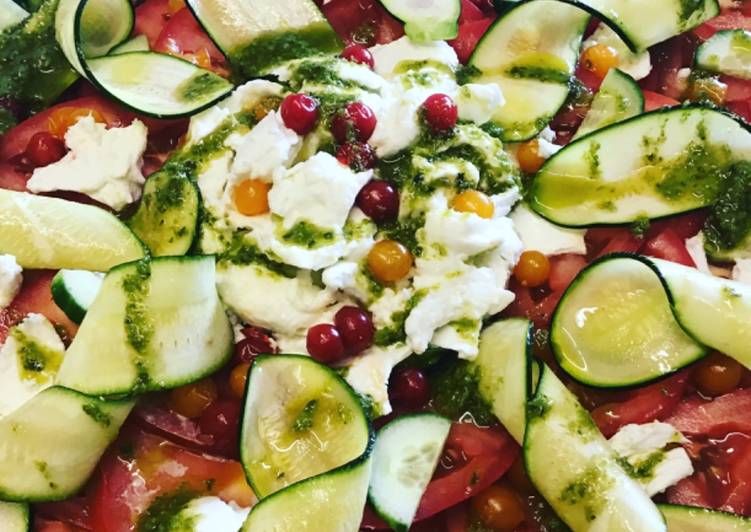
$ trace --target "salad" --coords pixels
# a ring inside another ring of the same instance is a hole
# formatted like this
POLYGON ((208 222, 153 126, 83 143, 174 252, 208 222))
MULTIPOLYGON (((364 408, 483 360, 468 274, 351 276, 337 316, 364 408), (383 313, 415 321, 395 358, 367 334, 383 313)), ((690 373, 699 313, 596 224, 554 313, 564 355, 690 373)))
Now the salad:
POLYGON ((727 0, 382 0, 0 0, 0 532, 315 532, 377 530, 448 532, 751 531, 751 2, 727 0))

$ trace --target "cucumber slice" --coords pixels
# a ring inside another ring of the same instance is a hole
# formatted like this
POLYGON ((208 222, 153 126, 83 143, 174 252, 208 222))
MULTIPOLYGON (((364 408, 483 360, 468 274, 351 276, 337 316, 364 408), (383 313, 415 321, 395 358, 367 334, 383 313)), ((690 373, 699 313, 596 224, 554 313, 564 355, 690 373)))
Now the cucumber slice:
POLYGON ((169 171, 160 171, 149 177, 146 182, 142 199, 137 210, 128 222, 129 227, 150 248, 152 256, 173 256, 184 255, 189 251, 196 235, 200 204, 200 194, 197 186, 192 180, 176 175, 169 171))
POLYGON ((113 215, 100 208, 64 200, 5 190, 0 190, 0 253, 14 254, 21 267, 33 269, 80 269, 96 271, 106 271, 119 264, 144 257, 144 247, 128 228, 113 215))
POLYGON ((685 32, 718 15, 720 11, 717 0, 635 0, 562 0, 591 12, 613 29, 634 52, 643 51, 653 45, 685 32))
POLYGON ((102 286, 104 274, 82 270, 60 270, 55 276, 51 284, 51 291, 54 301, 73 322, 80 324, 102 286))
POLYGON ((377 436, 373 456, 373 470, 370 483, 369 498, 374 509, 389 525, 393 530, 406 532, 412 524, 424 491, 431 479, 438 462, 451 426, 450 420, 430 413, 399 416, 380 430, 377 436))
POLYGON ((68 350, 58 375, 58 383, 83 392, 96 395, 136 393, 173 388, 199 379, 212 373, 226 362, 232 351, 233 341, 231 326, 216 291, 214 257, 207 256, 166 257, 129 263, 115 268, 108 273, 76 336, 68 350))
POLYGON ((751 532, 751 519, 735 514, 703 508, 687 506, 663 504, 657 506, 667 521, 668 532, 751 532))
POLYGON ((564 370, 576 379, 591 386, 608 387, 633 385, 656 379, 683 367, 707 354, 707 349, 690 338, 675 320, 671 310, 671 303, 660 278, 649 264, 633 256, 616 256, 600 258, 583 270, 565 292, 554 313, 551 323, 550 343, 556 358, 564 370))
POLYGON ((618 463, 614 453, 587 412, 549 367, 544 367, 536 394, 529 404, 529 415, 523 447, 526 469, 532 482, 561 518, 574 530, 606 530, 610 532, 645 531, 658 532, 667 530, 662 515, 640 485, 628 476, 618 463))
POLYGON ((272 2, 265 0, 188 0, 187 4, 217 45, 230 60, 234 68, 246 78, 258 77, 284 61, 320 54, 337 53, 342 50, 342 43, 334 30, 312 0, 276 0, 272 2))
POLYGON ((696 65, 703 70, 724 74, 743 79, 751 79, 751 31, 737 29, 739 30, 726 30, 718 32, 698 47, 696 54, 696 65))
POLYGON ((209 107, 228 94, 234 88, 230 82, 189 62, 169 55, 150 52, 111 53, 113 49, 127 40, 132 30, 134 18, 134 8, 130 0, 60 0, 56 18, 56 36, 63 52, 73 68, 100 89, 122 103, 142 113, 160 118, 189 116, 209 107))
POLYGON ((3 525, 4 532, 26 532, 31 530, 31 524, 28 504, 0 502, 0 521, 3 525))
POLYGON ((493 123, 503 128, 503 141, 522 141, 537 135, 550 121, 564 103, 569 93, 569 81, 573 74, 578 60, 578 52, 589 17, 586 12, 561 2, 549 0, 539 0, 532 2, 522 2, 510 9, 495 22, 480 41, 470 59, 469 64, 481 72, 475 80, 481 83, 497 83, 502 90, 506 103, 492 118, 493 123))
POLYGON ((134 405, 133 401, 108 401, 84 395, 72 390, 57 386, 44 390, 12 413, 0 419, 0 497, 9 501, 41 501, 65 499, 77 493, 87 480, 106 448, 116 437, 122 424, 134 405))
POLYGON ((150 50, 148 39, 145 35, 138 35, 113 48, 110 53, 113 55, 131 52, 146 52, 150 50))
POLYGON ((532 393, 531 350, 531 338, 532 324, 526 319, 514 318, 498 322, 488 327, 481 333, 478 357, 472 362, 478 369, 479 391, 483 398, 491 405, 493 413, 516 440, 522 443, 526 424, 526 403, 532 393))
POLYGON ((410 39, 417 42, 427 42, 437 40, 446 40, 456 38, 458 33, 458 19, 461 13, 461 2, 457 0, 433 0, 414 2, 407 0, 382 0, 382 5, 395 17, 405 23, 405 32, 410 39))
POLYGON ((12 0, 0 0, 0 33, 22 22, 29 14, 29 13, 12 0))
POLYGON ((727 172, 736 161, 751 158, 751 133, 740 123, 726 114, 710 109, 693 107, 653 111, 605 128, 571 143, 547 160, 532 182, 529 193, 529 204, 539 214, 556 224, 573 227, 583 227, 601 224, 626 224, 646 217, 653 219, 696 209, 711 204, 720 191, 727 172))
POLYGON ((634 79, 626 73, 617 69, 611 69, 605 77, 599 90, 595 96, 591 106, 584 120, 575 134, 574 139, 578 138, 594 131, 615 123, 620 122, 638 115, 644 113, 644 97, 641 89, 634 79))
POLYGON ((293 355, 260 356, 254 363, 249 378, 241 434, 241 459, 254 492, 262 498, 279 491, 293 484, 343 467, 362 456, 370 448, 370 428, 358 397, 346 382, 332 370, 308 357, 293 355), (269 396, 279 399, 270 402, 269 396))

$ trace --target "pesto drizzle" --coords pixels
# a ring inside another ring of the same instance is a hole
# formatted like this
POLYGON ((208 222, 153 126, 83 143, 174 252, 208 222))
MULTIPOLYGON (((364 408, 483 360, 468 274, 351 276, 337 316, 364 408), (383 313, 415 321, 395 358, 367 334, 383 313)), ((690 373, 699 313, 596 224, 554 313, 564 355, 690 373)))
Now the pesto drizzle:
POLYGON ((135 270, 123 278, 122 285, 126 298, 124 325, 127 340, 135 352, 134 363, 138 372, 138 380, 136 384, 136 390, 145 387, 150 383, 150 378, 147 361, 148 355, 148 348, 154 335, 154 324, 149 314, 146 302, 150 290, 151 264, 149 257, 135 263, 135 270))

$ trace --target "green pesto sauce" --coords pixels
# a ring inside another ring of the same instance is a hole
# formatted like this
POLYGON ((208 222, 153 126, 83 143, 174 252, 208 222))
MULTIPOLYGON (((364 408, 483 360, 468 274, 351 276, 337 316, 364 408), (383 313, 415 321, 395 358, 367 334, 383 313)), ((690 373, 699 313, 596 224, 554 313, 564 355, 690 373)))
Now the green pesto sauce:
POLYGON ((553 118, 552 114, 538 116, 534 121, 525 122, 515 121, 517 122, 502 123, 501 125, 506 133, 506 138, 524 140, 528 139, 541 131, 550 123, 553 118))
POLYGON ((466 361, 454 358, 440 364, 429 373, 433 404, 434 409, 440 414, 455 420, 459 419, 468 412, 478 424, 485 425, 492 423, 494 419, 490 405, 481 396, 479 390, 479 368, 466 361))
POLYGON ((528 401, 526 407, 526 412, 528 420, 529 421, 539 418, 543 419, 551 409, 553 405, 553 401, 548 397, 543 394, 536 394, 533 398, 528 401))
POLYGON ((710 253, 717 253, 721 251, 728 251, 740 246, 745 243, 751 233, 751 163, 743 161, 732 166, 728 172, 729 177, 724 181, 723 186, 710 209, 709 215, 704 226, 705 246, 710 253))
POLYGON ((577 440, 582 442, 589 441, 599 436, 600 432, 587 410, 582 407, 577 405, 575 418, 568 422, 567 427, 571 434, 575 436, 577 440))
POLYGON ((180 515, 181 510, 185 509, 196 496, 194 492, 184 489, 180 489, 174 493, 158 496, 141 516, 138 521, 136 531, 141 532, 192 532, 195 519, 191 517, 180 515))
POLYGON ((415 307, 425 296, 427 292, 421 291, 417 291, 407 302, 404 309, 396 312, 392 314, 391 319, 392 325, 377 330, 374 335, 374 344, 378 346, 387 346, 398 342, 402 342, 406 340, 405 324, 406 320, 411 312, 415 307))
POLYGON ((614 481, 600 466, 594 465, 587 468, 580 476, 565 487, 562 491, 559 497, 562 502, 571 505, 581 505, 584 511, 586 520, 590 522, 595 520, 606 504, 606 499, 605 494, 612 486, 614 481))
POLYGON ((292 426, 292 430, 295 432, 306 432, 312 428, 314 424, 314 418, 318 405, 318 400, 311 400, 304 406, 295 419, 292 426))
MULTIPOLYGON (((56 40, 54 23, 58 0, 47 0, 37 11, 22 23, 0 34, 0 99, 7 98, 23 103, 33 111, 37 111, 47 107, 59 98, 63 91, 71 85, 78 77, 63 54, 56 40)), ((4 117, 0 122, 0 133, 4 132, 4 128, 12 124, 10 113, 4 113, 4 117)))
POLYGON ((661 450, 657 450, 635 464, 633 464, 626 459, 621 457, 616 460, 631 478, 638 480, 649 480, 654 477, 655 469, 665 458, 665 452, 661 450))
POLYGON ((477 333, 480 325, 480 321, 478 320, 467 318, 463 318, 458 320, 453 321, 447 324, 455 329, 462 337, 466 338, 470 338, 474 337, 477 333))
POLYGON ((179 85, 175 90, 177 99, 188 102, 207 100, 207 101, 228 88, 228 82, 219 76, 209 72, 199 72, 179 85))
POLYGON ((100 406, 95 403, 87 403, 82 406, 82 410, 97 423, 105 427, 109 427, 112 422, 112 417, 107 413, 100 408, 100 406))
POLYGON ((241 266, 253 264, 258 264, 264 267, 273 273, 288 278, 294 278, 298 272, 297 268, 280 262, 274 261, 265 254, 253 243, 247 240, 244 235, 237 233, 233 233, 232 239, 227 247, 219 257, 219 261, 224 261, 241 266))
POLYGON ((269 32, 258 37, 245 47, 241 49, 232 51, 229 55, 231 62, 240 75, 246 79, 263 74, 275 66, 285 61, 341 51, 342 44, 339 38, 328 23, 320 22, 311 25, 306 28, 289 31, 269 32))
POLYGON ((134 363, 138 371, 138 380, 137 387, 145 386, 149 383, 150 379, 146 361, 148 353, 148 348, 154 335, 154 324, 149 314, 146 302, 150 289, 151 266, 149 258, 138 261, 135 270, 123 278, 122 285, 126 299, 124 326, 127 340, 135 352, 134 363))
POLYGON ((417 231, 425 225, 425 215, 420 212, 415 212, 401 219, 399 219, 386 225, 382 228, 381 233, 385 238, 398 241, 408 248, 413 255, 417 257, 421 256, 423 251, 417 237, 417 231))
POLYGON ((679 4, 680 8, 679 15, 680 21, 685 25, 692 17, 697 11, 703 11, 704 9, 705 0, 679 0, 679 4))
POLYGON ((459 85, 465 85, 472 82, 481 76, 482 72, 480 69, 475 66, 470 64, 462 66, 457 70, 455 74, 456 80, 459 85))
POLYGON ((588 166, 589 174, 592 178, 601 178, 601 172, 599 152, 601 145, 595 141, 590 141, 588 150, 584 156, 588 166))
POLYGON ((533 79, 542 82, 550 83, 569 84, 570 75, 566 72, 553 68, 541 66, 527 65, 516 65, 508 69, 506 73, 510 77, 518 79, 533 79))
POLYGON ((11 335, 18 345, 18 361, 19 377, 23 380, 30 380, 40 383, 48 382, 57 372, 63 359, 63 353, 53 350, 41 345, 25 334, 17 326, 12 329, 11 335))
POLYGON ((281 238, 286 242, 310 249, 315 249, 324 246, 329 245, 334 242, 336 238, 333 231, 321 228, 306 221, 300 221, 289 230, 284 233, 281 238))

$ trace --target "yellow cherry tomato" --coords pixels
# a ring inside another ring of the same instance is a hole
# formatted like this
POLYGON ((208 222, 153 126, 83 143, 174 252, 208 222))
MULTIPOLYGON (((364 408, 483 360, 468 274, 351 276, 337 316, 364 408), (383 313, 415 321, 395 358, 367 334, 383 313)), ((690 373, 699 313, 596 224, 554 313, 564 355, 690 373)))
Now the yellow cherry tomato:
POLYGON ((411 253, 405 246, 398 242, 393 240, 383 240, 376 243, 371 249, 368 255, 367 260, 370 271, 377 281, 384 283, 395 282, 405 277, 409 272, 413 263, 413 258, 411 253))
POLYGON ((189 418, 198 418, 208 406, 214 402, 218 396, 217 386, 211 378, 204 378, 206 379, 174 389, 170 393, 168 403, 170 408, 174 411, 189 418))
POLYGON ((539 152, 539 141, 535 139, 530 141, 520 144, 517 151, 517 159, 521 170, 527 174, 535 174, 545 162, 545 158, 539 152))
POLYGON ((525 251, 521 256, 513 272, 516 279, 522 286, 533 287, 538 287, 545 283, 548 279, 550 271, 550 264, 548 258, 543 254, 537 251, 525 251))
POLYGON ((460 212, 473 213, 483 218, 492 218, 494 211, 494 206, 488 195, 476 190, 467 190, 454 197, 451 204, 452 209, 460 212))
POLYGON ((619 65, 619 54, 617 50, 605 44, 597 44, 586 49, 583 54, 582 58, 585 68, 593 73, 600 78, 604 78, 610 69, 615 68, 619 65))
POLYGON ((230 374, 229 381, 229 387, 233 396, 240 399, 244 397, 248 374, 250 367, 250 363, 241 363, 234 367, 230 374))
POLYGON ((268 198, 270 187, 269 183, 256 179, 246 179, 237 184, 233 191, 233 199, 236 209, 242 214, 248 216, 255 216, 269 212, 269 202, 268 198))

